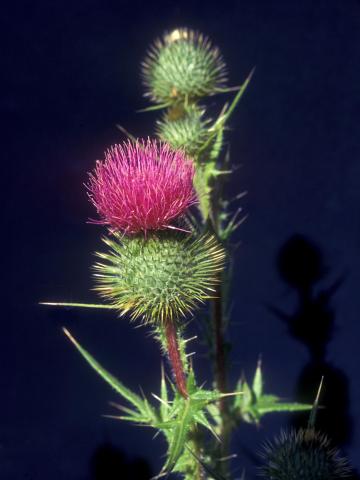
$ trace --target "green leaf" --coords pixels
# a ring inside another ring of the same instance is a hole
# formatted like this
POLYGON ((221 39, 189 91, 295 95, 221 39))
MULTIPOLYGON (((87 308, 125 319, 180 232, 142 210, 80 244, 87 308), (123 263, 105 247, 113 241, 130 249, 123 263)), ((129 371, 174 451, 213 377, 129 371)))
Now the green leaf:
POLYGON ((263 392, 263 379, 261 367, 261 358, 259 358, 252 385, 252 389, 257 399, 261 397, 263 392))
POLYGON ((222 420, 219 408, 219 405, 215 403, 211 403, 207 405, 207 410, 211 418, 215 424, 215 425, 219 426, 220 425, 222 420))
POLYGON ((282 403, 275 404, 271 406, 264 407, 260 406, 256 407, 259 413, 261 417, 262 416, 267 413, 278 412, 288 412, 305 411, 311 409, 311 405, 307 404, 295 403, 284 403, 280 402, 282 403))
POLYGON ((251 406, 253 402, 253 395, 251 390, 248 384, 244 378, 241 389, 243 391, 243 395, 240 400, 242 408, 243 409, 245 410, 251 406))
POLYGON ((207 171, 209 167, 205 164, 197 164, 196 169, 194 180, 194 185, 199 201, 199 208, 204 224, 209 217, 211 213, 211 203, 210 199, 211 189, 208 183, 208 175, 207 171))
POLYGON ((174 468, 185 447, 185 444, 193 415, 191 407, 191 399, 187 399, 183 401, 183 405, 179 415, 176 420, 176 425, 173 432, 171 436, 167 460, 163 468, 163 471, 170 473, 174 468))
POLYGON ((220 155, 223 144, 224 131, 224 127, 220 127, 217 132, 215 136, 215 139, 211 147, 211 149, 209 155, 209 159, 213 161, 216 161, 220 155))
POLYGON ((277 396, 269 394, 263 394, 263 378, 260 359, 259 359, 252 384, 251 389, 245 379, 240 379, 238 383, 238 389, 243 391, 242 397, 235 398, 232 408, 233 414, 238 420, 242 420, 248 423, 258 424, 264 414, 275 412, 288 412, 303 411, 311 409, 311 405, 294 402, 281 402, 280 398, 277 396))
POLYGON ((151 417, 156 420, 156 414, 154 410, 150 407, 148 403, 141 399, 142 398, 127 388, 119 381, 99 364, 75 339, 66 328, 62 328, 65 334, 77 349, 82 356, 89 364, 113 389, 137 408, 141 412, 143 416, 147 418, 151 417))
POLYGON ((162 364, 161 373, 161 377, 160 396, 161 400, 160 405, 160 411, 162 421, 167 420, 168 416, 169 407, 168 400, 168 394, 165 376, 164 366, 162 364))
POLYGON ((194 414, 194 419, 196 422, 197 423, 201 425, 205 428, 210 431, 215 438, 220 441, 218 436, 215 431, 213 425, 211 424, 203 411, 200 411, 194 414))
POLYGON ((235 109, 240 100, 245 92, 250 82, 255 71, 255 67, 254 67, 248 76, 245 81, 239 89, 234 99, 225 113, 221 119, 222 123, 225 124, 235 109))

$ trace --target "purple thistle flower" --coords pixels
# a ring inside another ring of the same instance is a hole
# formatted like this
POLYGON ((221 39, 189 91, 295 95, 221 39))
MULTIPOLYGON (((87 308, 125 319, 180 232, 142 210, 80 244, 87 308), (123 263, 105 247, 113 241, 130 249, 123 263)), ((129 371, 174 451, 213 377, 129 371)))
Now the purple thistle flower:
POLYGON ((184 213, 197 199, 193 186, 194 164, 181 150, 173 150, 168 144, 149 139, 146 141, 140 140, 135 143, 129 141, 120 145, 114 145, 106 152, 104 161, 98 161, 94 173, 90 174, 90 180, 88 185, 89 197, 96 208, 101 220, 93 222, 111 226, 115 230, 119 230, 125 233, 136 233, 142 231, 175 228, 169 224, 184 213))

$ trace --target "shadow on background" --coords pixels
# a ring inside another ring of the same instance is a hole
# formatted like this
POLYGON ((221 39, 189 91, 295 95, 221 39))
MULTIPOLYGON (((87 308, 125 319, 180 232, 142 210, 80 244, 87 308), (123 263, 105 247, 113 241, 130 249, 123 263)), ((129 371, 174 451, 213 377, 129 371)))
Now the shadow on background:
MULTIPOLYGON (((324 262, 323 256, 319 247, 306 237, 296 233, 281 247, 277 260, 277 268, 283 280, 296 291, 298 304, 294 313, 288 314, 277 308, 271 307, 271 311, 283 321, 287 323, 289 334, 308 348, 309 354, 309 360, 302 370, 297 381, 295 395, 296 400, 303 403, 313 403, 322 375, 324 379, 324 385, 321 393, 320 404, 324 407, 318 411, 316 422, 317 428, 328 435, 336 446, 347 446, 351 443, 353 434, 349 400, 349 382, 345 373, 327 360, 327 347, 334 334, 335 313, 331 305, 331 300, 344 281, 344 276, 340 277, 324 290, 317 291, 317 284, 321 281, 326 280, 330 273, 324 262)), ((293 427, 298 428, 306 426, 309 415, 307 411, 293 414, 291 423, 293 427)), ((356 479, 360 478, 354 471, 350 478, 356 479)))
POLYGON ((149 465, 143 458, 137 458, 132 461, 128 460, 122 450, 112 445, 111 443, 105 442, 97 447, 92 456, 90 462, 90 480, 149 480, 152 476, 151 470, 149 465))
MULTIPOLYGON (((328 435, 336 445, 340 447, 350 444, 352 439, 352 421, 349 411, 349 392, 348 379, 345 373, 327 360, 327 347, 334 333, 335 313, 331 305, 331 300, 344 281, 344 277, 340 277, 326 289, 318 291, 317 284, 321 281, 326 280, 330 273, 329 269, 325 265, 322 253, 318 246, 304 236, 297 234, 291 237, 281 248, 277 260, 277 268, 283 280, 296 291, 298 304, 294 313, 290 314, 285 313, 278 308, 270 307, 272 312, 283 321, 287 323, 289 334, 308 348, 309 354, 309 360, 302 370, 296 384, 296 400, 303 403, 313 403, 321 379, 324 375, 324 385, 319 403, 325 407, 319 411, 317 417, 317 428, 328 435)), ((297 428, 306 426, 309 414, 305 412, 293 414, 291 425, 297 428)), ((352 478, 359 478, 356 474, 352 478)))

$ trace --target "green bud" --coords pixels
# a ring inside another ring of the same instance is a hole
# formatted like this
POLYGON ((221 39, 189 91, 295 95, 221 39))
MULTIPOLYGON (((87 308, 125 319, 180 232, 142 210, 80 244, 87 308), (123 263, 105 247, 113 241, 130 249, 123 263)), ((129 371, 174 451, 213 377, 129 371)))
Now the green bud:
POLYGON ((206 141, 208 139, 209 133, 207 129, 207 121, 203 119, 203 111, 197 108, 193 107, 187 110, 184 114, 178 118, 173 120, 169 114, 164 115, 163 119, 157 122, 157 134, 160 139, 169 144, 175 149, 182 149, 191 157, 195 157, 199 149, 206 141))
POLYGON ((164 35, 162 39, 158 39, 148 53, 147 58, 143 61, 142 68, 144 83, 147 89, 146 96, 150 97, 153 102, 160 104, 195 99, 215 93, 225 85, 225 66, 218 48, 212 46, 208 38, 197 32, 185 28, 181 28, 164 35))
POLYGON ((162 323, 167 320, 174 321, 191 313, 199 304, 210 298, 217 281, 217 274, 223 267, 225 254, 223 249, 217 242, 213 236, 207 235, 196 237, 178 232, 158 231, 145 235, 124 236, 115 232, 111 238, 104 238, 104 242, 110 248, 110 252, 96 254, 102 260, 95 265, 97 286, 96 290, 106 299, 119 309, 121 315, 129 312, 132 320, 142 318, 144 323, 162 323))

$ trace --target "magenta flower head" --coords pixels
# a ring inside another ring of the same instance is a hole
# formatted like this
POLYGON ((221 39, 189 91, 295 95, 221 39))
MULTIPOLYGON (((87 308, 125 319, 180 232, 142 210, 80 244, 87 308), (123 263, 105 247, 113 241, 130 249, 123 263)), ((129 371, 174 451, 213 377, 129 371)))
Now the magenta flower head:
POLYGON ((183 151, 172 149, 168 144, 148 139, 147 141, 127 142, 120 145, 114 145, 106 152, 104 161, 98 161, 94 172, 90 174, 90 180, 87 186, 90 199, 95 206, 100 217, 99 221, 93 222, 108 225, 114 230, 119 230, 125 233, 136 233, 142 231, 172 228, 171 222, 185 213, 188 208, 198 201, 193 187, 194 167, 193 162, 187 158, 183 151))

